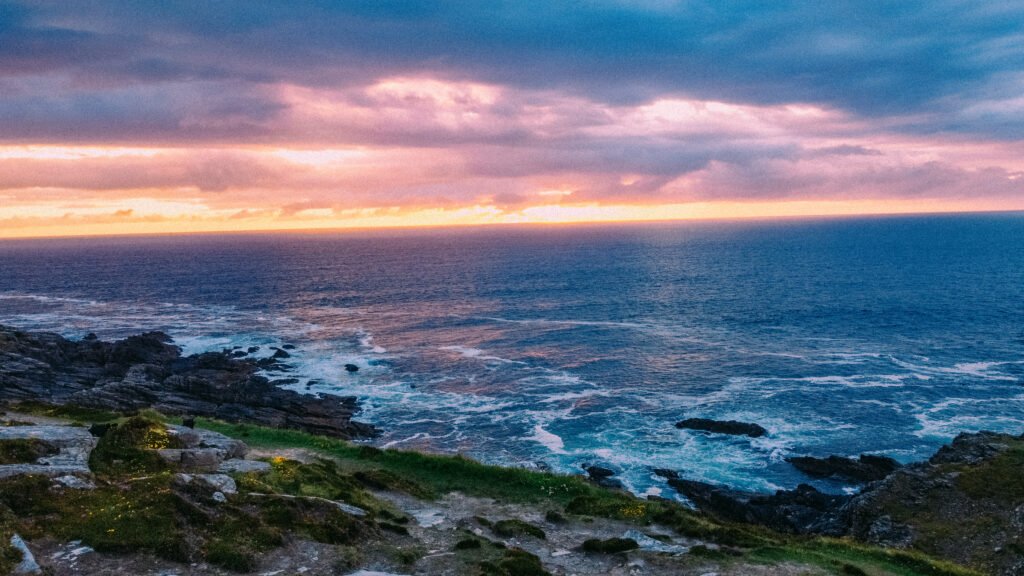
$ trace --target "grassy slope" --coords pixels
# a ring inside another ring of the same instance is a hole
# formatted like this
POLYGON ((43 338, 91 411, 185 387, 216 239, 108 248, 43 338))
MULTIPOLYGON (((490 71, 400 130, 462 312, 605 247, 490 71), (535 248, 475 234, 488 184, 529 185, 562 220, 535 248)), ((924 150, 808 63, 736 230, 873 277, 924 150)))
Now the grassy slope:
MULTIPOLYGON (((699 549, 693 555, 713 556, 726 563, 734 559, 771 564, 788 561, 819 566, 835 574, 883 576, 971 576, 977 573, 912 552, 885 550, 845 540, 785 536, 756 526, 723 524, 673 503, 647 501, 625 493, 602 489, 578 477, 485 465, 465 457, 380 449, 294 431, 200 419, 196 425, 243 440, 251 446, 268 449, 306 449, 330 458, 331 464, 301 465, 275 458, 273 472, 267 476, 247 475, 239 478, 240 490, 337 498, 370 509, 373 518, 361 531, 400 530, 401 513, 372 497, 363 487, 395 489, 428 500, 454 491, 503 501, 537 505, 541 509, 597 518, 615 518, 643 526, 655 522, 675 529, 678 533, 723 545, 729 553, 699 549)), ((6 502, 18 517, 59 513, 65 521, 45 524, 20 521, 18 528, 27 538, 47 533, 68 539, 82 539, 101 550, 147 550, 169 558, 184 558, 182 527, 195 512, 171 491, 169 473, 152 460, 127 458, 131 475, 150 471, 152 478, 128 485, 128 491, 112 485, 58 502, 45 496, 46 483, 29 479, 22 486, 6 485, 1 492, 28 495, 6 502), (138 539, 154 531, 137 529, 169 521, 159 542, 138 539)), ((277 546, 284 531, 295 531, 296 526, 313 526, 313 539, 352 543, 358 527, 338 525, 340 518, 307 518, 309 510, 282 509, 279 502, 269 508, 261 501, 217 519, 217 530, 199 535, 206 541, 201 552, 207 559, 223 566, 243 569, 251 565, 251 555, 277 546), (258 526, 260 532, 250 540, 244 534, 258 526)), ((109 412, 39 406, 18 406, 22 410, 84 422, 127 420, 109 412)), ((102 444, 94 455, 94 467, 103 476, 116 475, 116 469, 107 465, 102 444)), ((14 519, 0 517, 0 535, 11 532, 14 519)), ((168 420, 149 411, 148 418, 168 420)), ((0 553, 0 575, 5 563, 0 553)), ((524 559, 504 558, 513 563, 524 559)))
POLYGON ((487 465, 459 456, 443 456, 396 450, 382 450, 300 432, 226 423, 203 419, 196 424, 242 440, 252 446, 271 449, 304 448, 336 459, 343 468, 374 474, 384 473, 396 481, 393 487, 422 496, 438 496, 453 491, 510 502, 537 503, 560 507, 569 513, 629 520, 641 525, 657 522, 670 526, 682 534, 741 548, 746 559, 767 562, 793 561, 820 566, 838 574, 883 576, 970 576, 976 572, 916 553, 870 547, 846 540, 823 538, 800 538, 782 535, 754 526, 722 524, 675 504, 642 500, 629 494, 601 489, 578 477, 487 465))

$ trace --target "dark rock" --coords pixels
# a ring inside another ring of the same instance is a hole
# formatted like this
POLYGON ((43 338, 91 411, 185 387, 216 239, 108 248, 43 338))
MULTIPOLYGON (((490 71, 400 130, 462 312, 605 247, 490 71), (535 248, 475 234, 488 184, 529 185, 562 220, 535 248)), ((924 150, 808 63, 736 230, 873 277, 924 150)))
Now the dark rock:
POLYGON ((185 417, 182 421, 183 426, 190 429, 194 429, 196 421, 194 417, 185 417))
POLYGON ((295 345, 291 344, 285 344, 280 347, 286 350, 293 350, 297 347, 295 345))
POLYGON ((900 467, 898 462, 888 457, 863 454, 857 460, 833 455, 826 458, 819 458, 806 456, 785 458, 795 467, 809 476, 821 478, 839 478, 851 480, 858 482, 870 482, 883 479, 900 467))
POLYGON ((654 474, 660 477, 671 480, 681 478, 678 472, 674 470, 661 468, 655 468, 651 470, 654 474))
POLYGON ((930 554, 976 568, 982 572, 1002 576, 1014 576, 1024 573, 1024 550, 1018 544, 1024 521, 1024 492, 1021 481, 1024 470, 1020 456, 1024 451, 1024 437, 990 432, 962 433, 926 461, 906 465, 879 481, 870 484, 845 505, 842 512, 848 536, 877 545, 899 548, 926 548, 930 554))
POLYGON ((272 357, 276 359, 286 359, 291 357, 291 354, 284 350, 280 348, 272 347, 271 349, 275 350, 275 351, 272 357))
POLYGON ((588 474, 591 479, 598 480, 610 477, 615 475, 615 471, 611 469, 597 465, 592 465, 584 464, 583 468, 588 474))
POLYGON ((348 372, 352 373, 357 372, 359 371, 359 367, 354 364, 348 363, 344 365, 344 369, 348 372))
POLYGON ((767 434, 767 430, 760 425, 730 420, 728 421, 720 421, 703 418, 689 418, 676 423, 675 426, 681 429, 687 429, 698 430, 731 435, 744 435, 752 437, 760 437, 767 434))
POLYGON ((804 483, 793 490, 781 490, 773 494, 748 492, 692 480, 670 479, 668 484, 687 497, 701 510, 723 521, 742 522, 763 525, 781 532, 800 534, 818 534, 838 536, 845 532, 845 527, 840 517, 840 510, 851 497, 847 496, 825 494, 804 483))
POLYGON ((248 348, 247 348, 246 352, 249 354, 252 354, 259 351, 261 347, 257 346, 252 346, 248 348))
POLYGON ((117 423, 105 423, 101 424, 93 424, 89 427, 89 431, 91 435, 98 438, 102 437, 111 430, 117 427, 117 423))
POLYGON ((126 412, 152 408, 169 415, 188 415, 292 429, 344 438, 372 437, 378 433, 372 426, 351 420, 357 409, 355 398, 331 396, 319 398, 276 387, 258 373, 262 369, 278 366, 275 359, 233 359, 230 354, 215 352, 184 357, 166 334, 151 332, 113 342, 94 340, 71 341, 53 333, 30 333, 0 326, 0 402, 45 401, 58 405, 68 404, 126 412))
POLYGON ((615 471, 606 467, 595 465, 584 464, 582 467, 587 473, 590 480, 600 486, 611 489, 623 489, 623 484, 617 479, 613 478, 615 471))

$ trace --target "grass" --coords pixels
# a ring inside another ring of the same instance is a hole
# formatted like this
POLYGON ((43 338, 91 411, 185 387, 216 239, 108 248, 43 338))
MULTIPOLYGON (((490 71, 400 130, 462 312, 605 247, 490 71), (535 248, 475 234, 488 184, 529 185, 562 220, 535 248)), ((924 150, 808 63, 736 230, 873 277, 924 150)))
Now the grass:
MULTIPOLYGON (((976 572, 914 552, 885 550, 845 540, 786 536, 754 525, 722 523, 673 503, 645 501, 630 494, 599 488, 578 477, 487 465, 459 456, 445 456, 393 450, 382 450, 300 432, 204 420, 196 424, 243 440, 251 445, 266 448, 303 448, 340 460, 343 466, 355 467, 357 478, 374 478, 377 485, 406 491, 420 497, 436 497, 453 491, 510 502, 558 504, 570 515, 624 520, 641 526, 656 522, 669 526, 682 535, 745 550, 744 556, 755 561, 794 561, 819 566, 838 574, 857 574, 858 569, 872 576, 977 576, 976 572)), ((492 562, 483 573, 501 574, 501 562, 492 562)))
POLYGON ((57 448, 50 444, 35 438, 24 438, 22 439, 10 439, 0 440, 0 465, 33 463, 40 458, 56 454, 60 451, 57 448))
POLYGON ((1014 441, 1007 451, 979 465, 963 468, 957 480, 958 487, 974 499, 989 499, 1016 506, 1024 500, 1024 441, 1014 441))
POLYGON ((510 537, 525 535, 531 536, 540 539, 546 539, 546 533, 540 528, 524 521, 517 519, 506 519, 495 522, 492 526, 493 532, 499 536, 510 537))
POLYGON ((846 539, 812 538, 792 541, 787 545, 767 546, 752 550, 748 555, 750 559, 770 564, 785 561, 816 565, 837 574, 857 575, 859 571, 873 576, 981 576, 979 572, 947 562, 939 561, 916 552, 901 550, 878 548, 857 543, 846 539))
POLYGON ((583 542, 582 547, 585 551, 609 554, 620 553, 639 548, 637 541, 630 538, 611 538, 606 540, 598 539, 588 539, 583 542))
MULTIPOLYGON (((507 502, 540 504, 557 520, 607 518, 644 526, 655 522, 673 528, 677 533, 724 546, 709 556, 767 563, 787 561, 819 566, 835 574, 881 576, 972 576, 975 572, 910 552, 885 550, 842 540, 786 536, 755 526, 718 522, 675 503, 643 500, 627 493, 602 489, 578 477, 485 465, 464 457, 378 449, 296 431, 201 420, 196 425, 238 438, 255 447, 270 449, 306 449, 324 457, 310 464, 280 458, 272 459, 270 473, 235 475, 241 493, 218 506, 197 486, 175 486, 171 469, 151 450, 174 447, 175 439, 162 428, 167 418, 152 412, 130 418, 115 416, 104 421, 120 423, 101 438, 89 464, 99 473, 99 487, 92 491, 51 491, 48 478, 24 477, 0 481, 0 536, 14 530, 29 538, 45 535, 79 540, 101 551, 141 550, 181 562, 202 559, 224 568, 242 572, 254 569, 259 555, 280 545, 293 533, 320 542, 353 547, 382 536, 381 529, 401 533, 409 519, 390 504, 376 499, 366 488, 402 491, 422 499, 437 498, 453 491, 507 502), (364 519, 341 512, 331 501, 342 501, 368 511, 364 519)), ((540 576, 547 574, 536 556, 481 539, 469 538, 455 546, 476 573, 499 576, 540 576)), ((516 519, 492 523, 479 519, 497 534, 545 536, 541 529, 516 519)), ((1016 459, 994 464, 996 473, 1014 469, 1016 459)), ((615 546, 604 540, 589 546, 609 552, 615 546)), ((0 546, 0 567, 11 554, 0 546)), ((71 409, 79 419, 86 414, 71 409)), ((415 551, 403 551, 412 560, 415 551)))
POLYGON ((25 401, 11 404, 5 407, 11 411, 56 418, 61 418, 77 422, 102 423, 117 420, 125 416, 120 413, 102 409, 85 407, 72 404, 54 405, 36 401, 25 401))

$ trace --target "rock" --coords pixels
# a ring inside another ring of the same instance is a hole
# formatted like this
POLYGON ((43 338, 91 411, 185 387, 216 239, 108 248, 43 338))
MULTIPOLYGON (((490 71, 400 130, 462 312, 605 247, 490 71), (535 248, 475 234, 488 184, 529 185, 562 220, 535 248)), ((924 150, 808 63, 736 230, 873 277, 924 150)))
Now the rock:
POLYGON ((803 483, 793 490, 780 490, 773 494, 765 494, 743 491, 697 481, 674 479, 667 483, 691 500, 699 509, 721 520, 764 525, 777 531, 800 534, 819 534, 837 536, 845 534, 845 526, 840 517, 840 511, 850 496, 824 494, 803 483))
POLYGON ((849 536, 868 543, 895 548, 913 548, 924 545, 934 555, 999 576, 1019 575, 1024 564, 1024 551, 1016 544, 1024 530, 1024 498, 1020 489, 1023 470, 1018 454, 1024 453, 1024 437, 990 432, 960 434, 949 444, 939 449, 929 460, 906 465, 879 481, 869 484, 843 507, 842 514, 849 536))
POLYGON ((53 477, 72 475, 90 477, 91 473, 88 464, 90 453, 96 445, 97 439, 91 435, 87 429, 81 427, 57 425, 31 425, 27 426, 0 427, 0 440, 27 439, 35 439, 58 449, 56 454, 40 458, 33 464, 20 464, 0 465, 0 478, 29 474, 37 474, 53 477))
POLYGON ((95 437, 99 438, 103 437, 106 433, 113 429, 117 427, 117 423, 104 423, 102 424, 92 424, 89 428, 89 432, 95 437))
POLYGON ((205 449, 210 448, 221 450, 224 454, 224 459, 244 458, 248 451, 247 445, 243 442, 211 430, 199 429, 192 429, 181 426, 168 425, 168 432, 176 437, 189 449, 201 448, 205 449))
POLYGON ((196 421, 194 417, 187 417, 182 419, 182 424, 183 426, 190 429, 194 429, 196 421))
POLYGON ((611 477, 615 475, 615 471, 609 468, 597 465, 582 464, 582 467, 587 473, 590 480, 600 486, 611 489, 619 489, 623 488, 621 481, 611 477))
POLYGON ((218 469, 221 464, 225 459, 225 452, 217 448, 189 448, 185 449, 162 449, 156 451, 165 461, 183 470, 194 472, 212 472, 218 469))
POLYGON ((679 479, 680 477, 679 473, 675 470, 660 468, 655 468, 651 470, 655 475, 669 480, 674 479, 679 479))
POLYGON ((635 541, 641 550, 658 553, 683 554, 689 552, 689 547, 675 544, 666 543, 651 537, 637 530, 627 530, 621 538, 635 541))
POLYGON ((197 483, 209 489, 214 492, 225 494, 233 494, 237 493, 237 486, 233 478, 225 474, 200 474, 178 473, 174 475, 173 481, 181 486, 197 483))
POLYGON ((90 481, 71 475, 65 475, 54 478, 54 481, 61 486, 72 489, 81 490, 91 490, 97 487, 90 481))
POLYGON ((279 359, 286 359, 291 357, 291 354, 280 348, 272 347, 271 349, 275 350, 274 355, 273 353, 272 358, 279 359))
POLYGON ((224 493, 217 491, 219 492, 215 492, 210 496, 213 500, 219 503, 227 503, 227 498, 224 493))
POLYGON ((349 363, 344 365, 344 369, 348 372, 350 373, 354 373, 359 371, 359 367, 358 366, 354 364, 349 363))
POLYGON ((731 420, 725 421, 720 421, 703 418, 689 418, 676 423, 676 428, 698 430, 716 433, 732 435, 744 435, 756 438, 767 434, 767 430, 759 425, 731 420))
POLYGON ((13 574, 19 575, 38 574, 42 574, 42 570, 40 566, 36 561, 33 554, 24 541, 19 535, 15 534, 10 538, 10 545, 16 549, 21 553, 22 558, 19 564, 14 567, 13 574))
POLYGON ((865 454, 856 459, 832 455, 826 458, 819 458, 807 456, 786 458, 794 467, 810 476, 821 478, 840 478, 860 482, 869 482, 881 480, 899 468, 900 464, 892 458, 865 454))
POLYGON ((71 341, 52 333, 30 333, 0 326, 0 402, 37 401, 42 398, 55 405, 70 404, 123 412, 152 408, 169 415, 187 415, 301 430, 306 432, 349 439, 375 436, 377 432, 373 426, 351 420, 357 409, 355 398, 330 396, 317 397, 279 388, 257 373, 262 369, 287 369, 272 358, 259 360, 232 358, 230 353, 212 352, 184 357, 166 334, 151 332, 113 342, 94 340, 71 341))
POLYGON ((262 473, 271 471, 271 465, 267 462, 256 460, 230 459, 221 463, 217 470, 218 473, 228 474, 239 473, 262 473))
POLYGON ((597 465, 590 465, 584 464, 583 468, 588 474, 591 479, 596 481, 613 476, 615 475, 615 471, 611 469, 597 465))

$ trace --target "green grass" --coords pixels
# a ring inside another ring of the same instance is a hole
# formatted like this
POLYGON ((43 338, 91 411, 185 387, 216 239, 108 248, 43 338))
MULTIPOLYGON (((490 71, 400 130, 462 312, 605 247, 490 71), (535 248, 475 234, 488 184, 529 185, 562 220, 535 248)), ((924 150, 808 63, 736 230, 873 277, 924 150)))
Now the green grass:
MULTIPOLYGON (((974 572, 915 553, 885 550, 842 540, 785 536, 757 526, 723 523, 670 502, 650 502, 623 492, 604 490, 578 477, 485 465, 468 458, 379 449, 296 431, 202 420, 196 425, 238 438, 255 447, 267 449, 306 449, 325 457, 308 465, 281 458, 272 459, 270 473, 236 475, 240 493, 218 507, 199 488, 174 486, 171 471, 151 450, 174 446, 174 439, 161 427, 167 418, 149 411, 140 417, 116 419, 120 425, 101 438, 90 463, 100 475, 97 490, 52 492, 48 479, 30 477, 0 481, 0 536, 14 528, 29 538, 48 534, 65 540, 78 539, 97 549, 113 551, 142 550, 170 559, 194 561, 199 558, 228 569, 245 572, 254 568, 259 555, 281 545, 290 533, 325 543, 351 546, 382 537, 381 529, 401 533, 409 519, 390 504, 376 499, 366 488, 403 491, 422 499, 437 498, 453 491, 507 502, 538 503, 556 518, 580 519, 609 518, 644 526, 655 522, 672 528, 679 534, 725 546, 707 558, 775 563, 785 561, 819 566, 835 574, 881 576, 971 576, 974 572), (367 510, 369 516, 355 519, 326 500, 343 501, 367 510)), ((479 548, 467 543, 459 552, 477 573, 501 576, 538 576, 546 574, 537 557, 481 539, 479 548)), ((496 533, 544 535, 539 528, 515 519, 489 524, 496 533)), ((1014 469, 1016 460, 997 464, 997 471, 1014 469)), ((0 547, 0 564, 8 554, 0 547)))
POLYGON ((537 472, 521 469, 486 465, 465 457, 434 455, 408 451, 384 450, 354 444, 341 440, 311 435, 303 432, 226 423, 202 419, 197 421, 197 426, 213 430, 244 441, 251 446, 271 449, 304 448, 341 460, 346 465, 379 479, 386 473, 393 481, 393 487, 402 490, 401 482, 408 483, 410 493, 419 497, 434 497, 456 491, 473 496, 489 497, 508 502, 528 502, 551 501, 566 504, 575 498, 588 496, 598 500, 612 498, 621 504, 622 500, 609 491, 596 487, 580 477, 537 472))
POLYGON ((974 499, 989 499, 1015 506, 1024 502, 1024 447, 1024 441, 1014 441, 1009 449, 998 456, 979 465, 963 468, 957 480, 958 487, 974 499))
POLYGON ((546 533, 540 528, 524 521, 517 519, 506 519, 495 522, 492 526, 493 532, 499 536, 510 537, 525 535, 531 536, 540 539, 546 539, 546 533))
POLYGON ((947 562, 939 561, 916 552, 872 547, 844 539, 811 538, 804 540, 797 539, 783 545, 762 547, 753 550, 747 555, 750 559, 770 564, 785 561, 816 565, 837 574, 858 575, 857 569, 871 576, 982 576, 978 572, 947 562))
POLYGON ((107 422, 123 418, 123 414, 103 409, 84 407, 71 404, 61 405, 55 405, 34 401, 24 401, 8 405, 7 409, 11 411, 63 419, 80 422, 97 423, 107 422))
POLYGON ((33 463, 40 458, 56 454, 60 451, 57 448, 48 443, 35 438, 23 438, 21 439, 10 439, 0 440, 0 465, 33 463))

